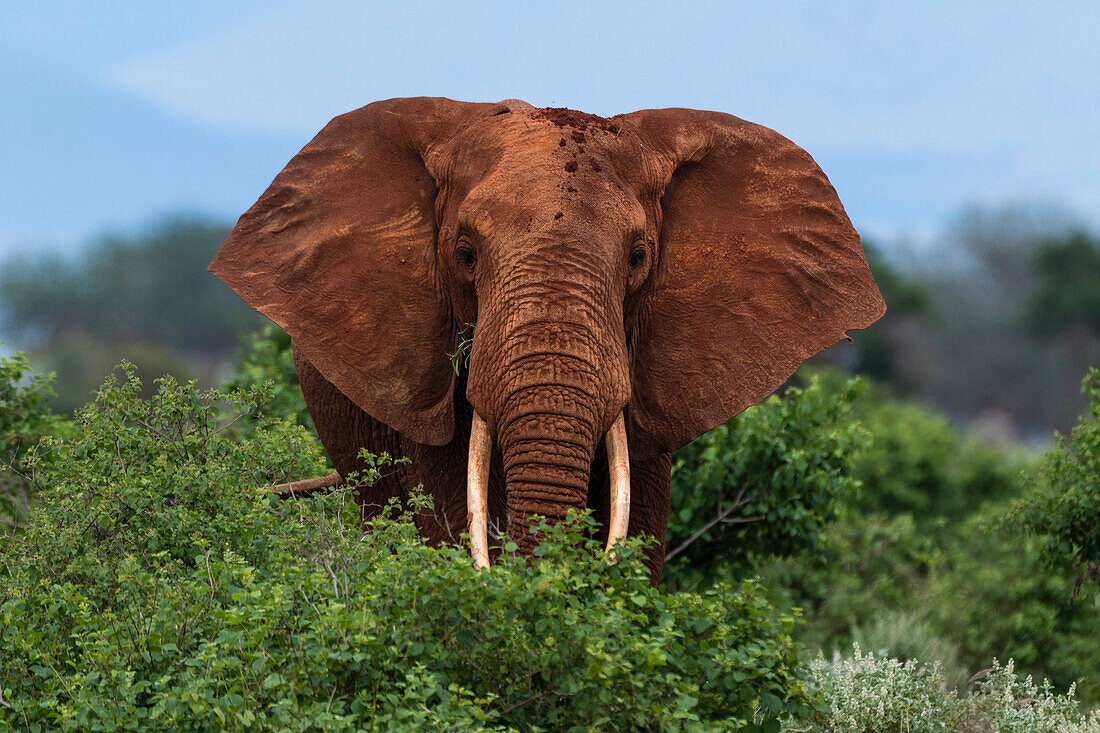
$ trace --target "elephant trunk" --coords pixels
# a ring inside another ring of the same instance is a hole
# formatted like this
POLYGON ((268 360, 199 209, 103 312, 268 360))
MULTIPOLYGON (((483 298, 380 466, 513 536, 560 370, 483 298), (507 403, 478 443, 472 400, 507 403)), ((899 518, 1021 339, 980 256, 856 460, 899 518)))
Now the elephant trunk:
POLYGON ((533 549, 536 539, 529 530, 530 515, 542 515, 555 522, 564 519, 569 509, 583 509, 586 505, 591 465, 602 426, 592 376, 591 363, 554 353, 545 355, 523 354, 504 366, 504 372, 514 376, 499 415, 497 436, 505 478, 508 534, 524 554, 533 549))
MULTIPOLYGON (((530 554, 539 540, 531 531, 531 515, 541 515, 553 522, 563 520, 570 509, 583 509, 587 504, 590 475, 597 442, 615 425, 608 447, 618 458, 610 462, 613 476, 613 524, 618 524, 618 536, 625 534, 628 484, 625 434, 621 415, 628 396, 624 337, 600 338, 593 328, 560 318, 511 318, 513 328, 500 328, 500 323, 482 316, 471 361, 471 389, 467 390, 477 414, 474 427, 484 415, 487 432, 491 430, 502 459, 506 494, 506 532, 522 553, 530 554), (478 356, 491 353, 497 357, 490 365, 478 356)), ((471 482, 471 530, 478 519, 473 516, 479 489, 471 482)), ((471 443, 471 470, 475 464, 475 446, 471 443)))

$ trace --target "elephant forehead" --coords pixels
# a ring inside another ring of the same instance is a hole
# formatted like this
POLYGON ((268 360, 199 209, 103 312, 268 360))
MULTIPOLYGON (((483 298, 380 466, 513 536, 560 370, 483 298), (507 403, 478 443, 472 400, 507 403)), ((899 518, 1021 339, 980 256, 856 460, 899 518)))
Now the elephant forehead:
POLYGON ((574 139, 572 128, 563 128, 541 119, 515 115, 516 119, 497 123, 492 132, 462 148, 455 174, 463 183, 453 188, 465 192, 459 201, 464 222, 481 228, 490 224, 499 226, 548 218, 562 226, 583 221, 601 223, 617 229, 644 226, 644 217, 633 182, 622 174, 622 157, 606 147, 587 145, 574 139))
POLYGON ((475 184, 457 205, 456 224, 490 237, 495 234, 542 231, 548 233, 581 230, 593 235, 603 232, 610 233, 641 232, 646 224, 645 212, 639 201, 614 177, 578 176, 543 165, 500 166, 475 184))
POLYGON ((532 108, 493 116, 476 121, 453 139, 448 146, 448 155, 456 160, 455 172, 472 171, 507 170, 542 175, 548 172, 570 174, 578 179, 598 179, 616 176, 628 178, 640 162, 640 146, 633 131, 622 129, 610 120, 570 110, 532 108))

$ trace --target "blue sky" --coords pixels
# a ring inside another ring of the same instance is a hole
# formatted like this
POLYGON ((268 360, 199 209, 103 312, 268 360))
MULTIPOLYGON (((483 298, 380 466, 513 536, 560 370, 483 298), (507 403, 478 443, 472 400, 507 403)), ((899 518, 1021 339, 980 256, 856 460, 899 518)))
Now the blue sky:
POLYGON ((635 2, 238 2, 140 3, 111 1, 19 3, 5 9, 0 41, 0 257, 31 245, 71 248, 102 230, 132 230, 168 211, 198 211, 231 220, 249 206, 291 156, 332 116, 375 100, 396 96, 440 95, 467 100, 525 99, 539 106, 566 106, 606 115, 647 107, 680 106, 722 110, 775 128, 810 151, 832 179, 858 228, 879 239, 928 239, 964 203, 1041 202, 1060 203, 1093 227, 1100 228, 1100 8, 1097 2, 1009 3, 635 2))

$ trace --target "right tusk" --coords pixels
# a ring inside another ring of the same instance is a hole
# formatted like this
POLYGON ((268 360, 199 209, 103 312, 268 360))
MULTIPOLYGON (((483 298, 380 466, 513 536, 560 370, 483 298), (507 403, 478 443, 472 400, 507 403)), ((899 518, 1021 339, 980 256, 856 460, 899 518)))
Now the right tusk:
POLYGON ((472 417, 469 447, 467 493, 468 515, 468 526, 471 542, 471 551, 475 568, 489 568, 487 503, 489 472, 492 444, 485 420, 475 410, 472 417))
MULTIPOLYGON (((606 445, 610 484, 610 512, 608 540, 606 550, 610 552, 615 542, 626 536, 629 524, 630 498, 629 457, 624 417, 621 411, 606 435, 606 445)), ((612 563, 615 556, 612 551, 612 563)))

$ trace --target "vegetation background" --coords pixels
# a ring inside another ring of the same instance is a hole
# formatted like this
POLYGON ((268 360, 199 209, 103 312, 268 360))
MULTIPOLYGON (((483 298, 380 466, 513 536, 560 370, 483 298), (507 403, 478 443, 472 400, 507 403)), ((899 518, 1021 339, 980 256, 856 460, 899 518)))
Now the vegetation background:
POLYGON ((284 726, 530 728, 544 721, 601 727, 721 725, 744 730, 1100 730, 1082 711, 1100 702, 1100 376, 1100 244, 1095 127, 1100 100, 1094 6, 1069 1, 1041 11, 931 4, 914 11, 766 10, 709 3, 641 3, 627 16, 601 4, 444 4, 425 1, 359 10, 197 3, 179 12, 109 3, 92 13, 75 4, 49 19, 29 4, 10 9, 0 32, 1 83, 4 174, 0 186, 0 560, 0 728, 206 729, 284 726), (363 540, 343 495, 291 505, 248 493, 262 483, 326 470, 290 362, 287 339, 205 271, 232 223, 304 141, 330 117, 371 99, 422 92, 474 99, 504 99, 520 91, 536 102, 607 112, 667 104, 730 110, 788 133, 822 161, 851 212, 889 309, 882 321, 812 360, 776 394, 676 454, 666 573, 658 590, 641 583, 627 555, 613 572, 586 541, 584 516, 552 537, 534 573, 506 565, 486 584, 455 551, 423 549, 399 507, 363 540), (499 663, 479 669, 472 650, 499 663))
MULTIPOLYGON (((851 347, 836 347, 804 367, 783 390, 676 453, 666 572, 656 596, 625 579, 620 592, 644 604, 702 603, 720 624, 741 623, 741 644, 766 640, 773 657, 737 657, 737 674, 760 681, 739 699, 712 695, 689 680, 712 679, 718 645, 684 647, 683 666, 653 698, 620 697, 614 702, 648 720, 708 720, 748 726, 837 719, 847 709, 839 693, 875 698, 889 680, 910 675, 912 694, 934 694, 929 720, 988 720, 987 705, 1000 694, 1038 700, 1022 678, 1031 674, 1091 706, 1100 701, 1100 594, 1096 532, 1100 490, 1100 377, 1063 396, 1064 415, 1034 393, 970 385, 1004 402, 950 401, 963 388, 942 377, 923 381, 904 369, 916 344, 947 344, 972 338, 1014 363, 1009 373, 1038 381, 1051 363, 1068 375, 1096 350, 1100 324, 1091 271, 1100 259, 1098 239, 1082 229, 1016 242, 1016 257, 1031 258, 1027 287, 1016 284, 1010 318, 966 284, 976 281, 942 265, 920 271, 890 264, 869 246, 876 277, 892 310, 851 347), (850 659, 835 666, 803 666, 814 651, 850 659), (1056 445, 1053 428, 1072 423, 1081 415, 1074 433, 1056 445), (987 681, 979 674, 996 660, 1013 660, 987 681), (1002 330, 977 336, 973 324, 992 321, 1002 330), (738 605, 715 610, 712 604, 732 595, 738 605)), ((59 700, 31 715, 79 726, 102 715, 119 688, 102 680, 79 697, 60 693, 44 659, 93 662, 102 674, 127 669, 131 712, 112 712, 118 719, 175 726, 212 716, 242 725, 279 682, 256 675, 261 697, 246 682, 206 691, 138 684, 171 671, 172 648, 252 664, 237 651, 204 646, 228 632, 214 616, 190 631, 180 617, 207 618, 213 606, 186 606, 214 547, 223 556, 206 570, 211 591, 226 589, 224 613, 241 613, 232 584, 243 542, 260 530, 239 528, 263 502, 246 505, 249 486, 326 471, 291 363, 288 338, 224 292, 203 270, 227 230, 203 220, 171 219, 133 237, 99 239, 78 262, 29 261, 0 274, 0 307, 16 315, 36 368, 24 357, 3 360, 0 441, 7 469, 0 477, 0 509, 9 588, 1 600, 10 641, 27 652, 8 657, 7 690, 59 700), (147 628, 120 649, 114 636, 92 646, 56 638, 59 628, 110 629, 117 614, 141 613, 141 592, 157 595, 160 584, 179 584, 180 601, 157 611, 178 638, 153 667, 134 663, 155 639, 147 628), (194 483, 194 456, 208 452, 227 462, 201 468, 214 504, 164 501, 194 483), (93 389, 122 355, 138 359, 87 408, 93 389), (249 404, 220 439, 220 403, 249 404), (203 382, 250 395, 200 398, 203 382), (164 373, 197 377, 195 388, 153 381, 164 373), (100 505, 114 508, 120 519, 79 519, 100 505), (142 526, 113 527, 137 507, 147 516, 142 526), (27 675, 43 684, 35 691, 12 686, 27 675), (243 494, 218 499, 215 487, 234 487, 243 494), (186 530, 205 526, 218 535, 205 539, 186 530), (50 628, 31 634, 32 618, 45 619, 50 628), (175 565, 163 556, 190 547, 175 565)), ((408 696, 319 712, 309 693, 292 709, 262 708, 261 726, 291 719, 352 723, 362 715, 407 717, 414 698, 457 720, 524 726, 524 720, 581 719, 612 703, 568 694, 549 707, 517 679, 532 679, 520 644, 515 663, 484 698, 484 677, 462 677, 440 662, 455 650, 424 652, 423 665, 369 684, 407 689, 408 696)), ((358 558, 346 583, 366 600, 378 592, 379 551, 334 543, 324 552, 358 558)), ((298 572, 315 579, 319 568, 278 553, 251 559, 248 571, 275 585, 298 572)), ((410 567, 425 594, 443 593, 459 554, 410 567)), ((356 689, 377 664, 396 669, 394 660, 366 657, 333 673, 329 690, 356 689)), ((501 591, 504 604, 530 603, 533 579, 524 577, 501 591)), ((631 632, 681 623, 672 610, 665 621, 644 614, 621 621, 631 632)), ((966 246, 981 251, 978 222, 1021 216, 1007 209, 998 215, 973 213, 966 246)), ((326 535, 343 510, 320 505, 310 531, 326 535)), ((630 685, 650 685, 658 668, 638 658, 630 685)), ((1051 715, 1076 716, 1077 704, 1047 693, 1051 715)), ((398 556, 417 552, 408 525, 377 528, 404 537, 398 556)), ((961 381, 975 353, 946 351, 961 381)), ((316 640, 288 636, 306 659, 322 652, 316 640)), ((261 655, 288 654, 268 636, 252 640, 261 655)), ((269 529, 272 542, 309 543, 288 529, 269 529)), ((304 611, 291 607, 251 609, 252 619, 304 611)), ((350 629, 325 606, 323 624, 350 629)), ((401 644, 417 644, 425 628, 413 627, 401 644)), ((306 604, 338 603, 336 597, 305 597, 306 604)), ((557 679, 563 670, 539 668, 538 674, 557 679)))

